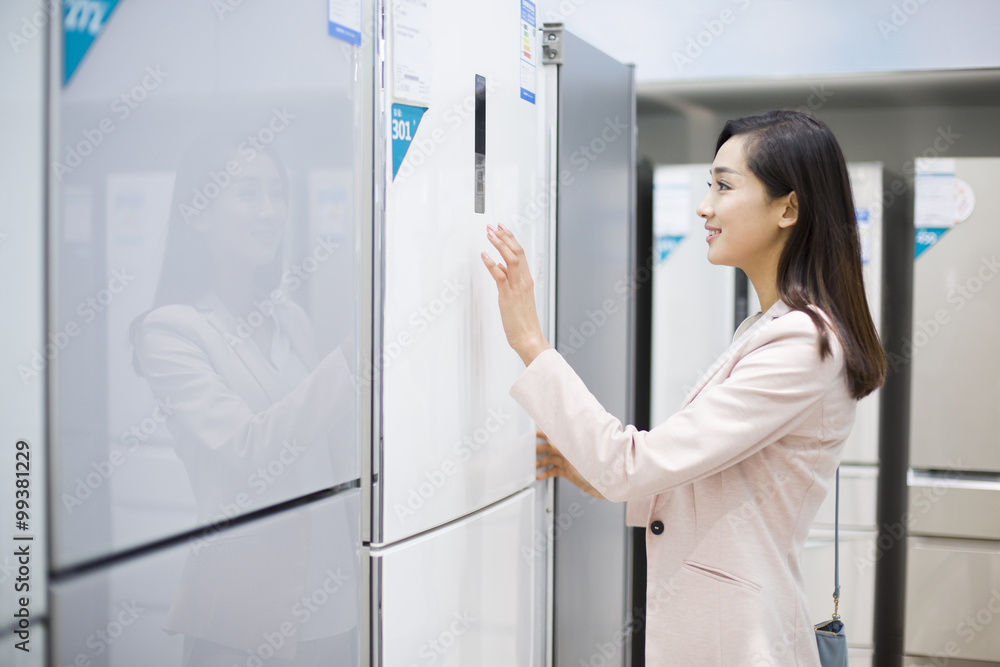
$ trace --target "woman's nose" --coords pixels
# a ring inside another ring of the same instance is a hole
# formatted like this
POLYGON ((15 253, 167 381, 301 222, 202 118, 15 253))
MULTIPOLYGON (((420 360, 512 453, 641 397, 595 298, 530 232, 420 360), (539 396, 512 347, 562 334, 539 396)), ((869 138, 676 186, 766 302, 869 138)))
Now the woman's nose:
POLYGON ((709 200, 711 193, 706 193, 696 209, 696 213, 698 216, 706 219, 712 216, 713 210, 709 200))

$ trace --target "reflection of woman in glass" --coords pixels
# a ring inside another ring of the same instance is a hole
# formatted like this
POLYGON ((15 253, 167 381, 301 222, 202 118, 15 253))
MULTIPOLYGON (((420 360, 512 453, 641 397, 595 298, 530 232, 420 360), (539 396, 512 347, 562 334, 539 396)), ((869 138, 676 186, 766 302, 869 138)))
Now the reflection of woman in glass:
MULTIPOLYGON (((135 366, 158 397, 176 406, 168 423, 178 455, 185 465, 197 504, 199 524, 227 523, 233 516, 311 493, 355 476, 353 427, 355 392, 348 361, 353 355, 350 339, 321 359, 317 358, 307 315, 281 288, 282 244, 289 218, 289 180, 276 155, 216 131, 195 142, 178 167, 162 271, 152 310, 136 320, 132 329, 135 366)), ((356 527, 342 511, 334 522, 310 528, 310 516, 327 513, 302 509, 211 533, 192 541, 192 551, 166 621, 167 631, 185 634, 185 666, 241 665, 274 658, 270 664, 310 665, 315 664, 353 664, 357 635, 356 527)))

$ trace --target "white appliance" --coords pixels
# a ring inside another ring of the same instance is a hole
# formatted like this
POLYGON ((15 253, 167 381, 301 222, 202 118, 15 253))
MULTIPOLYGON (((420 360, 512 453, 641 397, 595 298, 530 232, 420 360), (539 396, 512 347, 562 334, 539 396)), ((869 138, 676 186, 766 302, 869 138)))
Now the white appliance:
POLYGON ((479 4, 448 0, 393 0, 383 3, 385 41, 382 86, 376 90, 375 277, 373 404, 374 428, 361 485, 368 497, 362 523, 371 575, 365 661, 390 667, 418 664, 540 665, 545 640, 547 537, 539 510, 546 501, 545 485, 534 483, 535 426, 507 392, 525 366, 506 342, 497 304, 496 285, 481 261, 481 250, 501 259, 486 237, 486 224, 502 223, 514 230, 530 262, 543 329, 548 331, 550 275, 548 210, 531 219, 546 186, 545 149, 537 27, 533 2, 517 0, 479 4), (446 633, 439 651, 423 644, 446 633), (456 52, 455 35, 474 33, 456 52), (477 619, 460 629, 456 615, 477 619))
POLYGON ((909 664, 1000 665, 1000 635, 996 625, 1000 610, 1000 459, 998 444, 1000 392, 1000 354, 994 344, 1000 333, 1000 225, 1000 202, 994 185, 1000 174, 1000 158, 916 159, 914 196, 915 256, 913 263, 913 316, 911 333, 904 347, 904 359, 911 364, 909 500, 904 648, 909 664))
MULTIPOLYGON (((203 664, 209 654, 241 664, 252 655, 338 642, 345 664, 356 664, 360 645, 360 502, 358 453, 364 401, 356 378, 367 302, 359 282, 371 260, 362 253, 369 227, 362 218, 371 178, 362 166, 369 152, 364 111, 373 70, 362 48, 332 35, 327 0, 310 0, 292 9, 279 3, 233 4, 183 0, 169 4, 143 1, 65 4, 65 20, 51 20, 47 256, 49 331, 61 342, 48 351, 39 381, 48 377, 52 594, 52 664, 178 665, 187 649, 193 664, 203 664), (292 610, 300 597, 326 601, 304 619, 292 610), (139 351, 132 329, 148 314, 139 351), (90 43, 74 66, 80 40, 90 43), (98 10, 82 22, 76 10, 98 10)), ((31 350, 18 350, 29 369, 31 350)))

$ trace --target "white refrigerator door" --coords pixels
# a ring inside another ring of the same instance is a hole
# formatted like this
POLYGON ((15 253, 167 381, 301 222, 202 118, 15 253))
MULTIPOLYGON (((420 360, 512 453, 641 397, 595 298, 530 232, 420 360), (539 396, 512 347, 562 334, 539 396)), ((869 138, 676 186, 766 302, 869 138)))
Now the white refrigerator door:
POLYGON ((498 667, 537 665, 535 645, 535 584, 539 559, 534 557, 536 544, 544 544, 544 535, 535 524, 534 487, 460 521, 396 545, 373 551, 373 571, 380 572, 381 665, 385 667, 407 667, 415 665, 498 667))
POLYGON ((534 425, 508 395, 509 387, 525 367, 506 342, 497 304, 497 288, 479 256, 484 249, 501 259, 486 237, 487 222, 513 228, 531 263, 541 315, 547 311, 548 268, 539 247, 548 237, 547 193, 542 190, 542 146, 537 105, 522 91, 535 90, 535 30, 526 24, 520 0, 487 3, 397 0, 387 4, 385 83, 385 182, 382 392, 381 512, 376 508, 372 543, 389 543, 463 516, 531 484, 534 479, 534 425), (477 213, 477 165, 484 167, 481 203, 484 213, 477 213))
POLYGON ((707 258, 704 222, 694 211, 707 191, 710 164, 657 167, 654 173, 654 261, 651 396, 651 421, 654 426, 664 421, 677 411, 685 396, 731 342, 734 331, 734 270, 728 267, 711 265, 707 258))
POLYGON ((903 357, 912 361, 911 378, 910 466, 917 469, 977 470, 1000 473, 1000 449, 997 445, 997 434, 1000 430, 1000 354, 995 346, 1000 325, 1000 264, 997 259, 1000 252, 1000 199, 995 188, 1000 172, 1000 158, 935 159, 917 160, 915 219, 918 246, 937 224, 940 239, 916 257, 913 272, 913 326, 903 357))
POLYGON ((49 277, 52 336, 60 342, 46 353, 53 383, 51 504, 54 567, 87 562, 357 479, 360 399, 355 378, 360 335, 357 275, 361 275, 356 191, 369 177, 355 165, 360 158, 359 81, 355 76, 360 50, 329 35, 326 0, 309 0, 291 8, 279 3, 228 4, 186 0, 168 3, 140 0, 119 3, 68 83, 53 96, 53 150, 49 277))

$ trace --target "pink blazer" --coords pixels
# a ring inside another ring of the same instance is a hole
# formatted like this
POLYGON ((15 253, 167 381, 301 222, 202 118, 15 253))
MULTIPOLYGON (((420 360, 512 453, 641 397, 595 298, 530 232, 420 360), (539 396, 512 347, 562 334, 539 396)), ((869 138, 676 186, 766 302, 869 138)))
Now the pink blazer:
POLYGON ((647 577, 646 663, 649 667, 820 666, 812 625, 824 619, 810 618, 799 561, 810 524, 832 484, 844 443, 854 423, 856 402, 848 391, 842 348, 831 328, 829 338, 833 355, 820 360, 817 329, 806 313, 793 311, 780 299, 766 312, 742 323, 731 345, 685 399, 678 412, 649 432, 624 425, 603 408, 559 353, 551 348, 536 357, 509 391, 580 473, 610 501, 627 502, 627 524, 646 527, 647 577))

